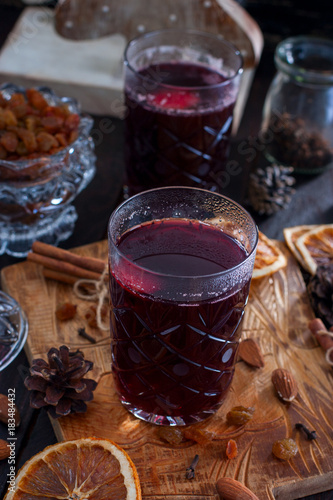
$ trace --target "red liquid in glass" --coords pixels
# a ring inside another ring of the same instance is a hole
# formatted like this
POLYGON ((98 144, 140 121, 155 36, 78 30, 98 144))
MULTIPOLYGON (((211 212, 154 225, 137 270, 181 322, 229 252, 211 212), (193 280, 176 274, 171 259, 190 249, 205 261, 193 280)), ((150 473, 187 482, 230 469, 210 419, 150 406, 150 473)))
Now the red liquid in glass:
MULTIPOLYGON (((132 284, 125 267, 122 271, 120 263, 117 278, 111 274, 110 288, 113 312, 111 316, 112 342, 112 368, 118 393, 122 402, 137 416, 161 424, 189 424, 207 417, 218 409, 225 397, 233 376, 236 353, 240 334, 238 330, 248 296, 249 282, 235 293, 218 296, 208 300, 194 302, 174 300, 171 293, 168 300, 156 299, 162 284, 159 275, 150 274, 149 279, 132 284)), ((165 273, 177 276, 201 276, 223 271, 239 264, 246 258, 246 253, 235 240, 220 231, 202 223, 180 219, 159 221, 142 225, 126 233, 119 242, 119 250, 137 264, 158 273, 165 273)))
POLYGON ((128 192, 132 195, 144 190, 157 187, 181 185, 198 187, 218 191, 223 187, 223 176, 229 151, 229 140, 232 124, 232 115, 236 97, 234 89, 221 74, 209 68, 191 63, 179 63, 156 64, 144 69, 136 75, 131 74, 126 79, 125 97, 127 108, 125 127, 126 144, 125 152, 128 192), (157 80, 156 84, 144 79, 146 77, 157 80))

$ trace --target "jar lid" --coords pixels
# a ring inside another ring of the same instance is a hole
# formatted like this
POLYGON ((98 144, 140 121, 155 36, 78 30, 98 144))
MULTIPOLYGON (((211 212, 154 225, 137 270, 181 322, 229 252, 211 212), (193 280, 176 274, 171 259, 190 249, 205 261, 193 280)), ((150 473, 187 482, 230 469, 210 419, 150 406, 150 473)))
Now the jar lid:
POLYGON ((308 36, 297 36, 288 38, 279 43, 275 51, 275 63, 278 69, 294 78, 300 83, 308 83, 326 85, 333 85, 333 40, 308 36))

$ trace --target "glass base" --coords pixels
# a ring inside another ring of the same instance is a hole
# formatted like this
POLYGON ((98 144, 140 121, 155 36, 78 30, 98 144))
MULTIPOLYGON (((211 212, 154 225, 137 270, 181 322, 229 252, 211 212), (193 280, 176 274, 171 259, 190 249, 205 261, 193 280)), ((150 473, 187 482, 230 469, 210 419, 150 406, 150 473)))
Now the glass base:
POLYGON ((214 410, 202 412, 198 414, 194 415, 178 416, 171 416, 161 415, 149 413, 134 406, 130 403, 123 401, 121 401, 125 408, 136 417, 142 420, 156 425, 165 426, 185 426, 201 422, 201 421, 205 420, 214 414, 219 409, 214 407, 214 410))
POLYGON ((68 239, 72 233, 78 216, 74 206, 68 205, 62 210, 50 216, 44 218, 31 225, 26 225, 19 223, 9 224, 5 222, 0 222, 0 255, 6 254, 20 258, 26 257, 31 248, 33 242, 37 240, 53 245, 58 245, 60 241, 68 239))

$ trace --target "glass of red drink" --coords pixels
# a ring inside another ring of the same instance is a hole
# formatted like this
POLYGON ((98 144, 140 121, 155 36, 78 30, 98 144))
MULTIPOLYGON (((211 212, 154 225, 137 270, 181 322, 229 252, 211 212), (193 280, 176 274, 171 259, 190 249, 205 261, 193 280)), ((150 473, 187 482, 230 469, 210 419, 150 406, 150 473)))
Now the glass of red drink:
POLYGON ((231 44, 215 35, 189 30, 167 29, 144 34, 130 41, 125 52, 125 98, 126 108, 125 131, 126 190, 131 195, 151 188, 180 185, 197 187, 220 192, 223 186, 225 169, 229 152, 229 137, 232 129, 233 111, 238 93, 243 62, 239 51, 231 44))
POLYGON ((167 187, 145 191, 126 200, 111 215, 108 231, 110 276, 112 369, 116 389, 124 406, 139 418, 159 425, 185 425, 200 421, 217 411, 224 399, 232 381, 240 334, 240 326, 248 296, 257 242, 257 228, 251 216, 239 205, 230 199, 212 191, 185 187, 167 187))

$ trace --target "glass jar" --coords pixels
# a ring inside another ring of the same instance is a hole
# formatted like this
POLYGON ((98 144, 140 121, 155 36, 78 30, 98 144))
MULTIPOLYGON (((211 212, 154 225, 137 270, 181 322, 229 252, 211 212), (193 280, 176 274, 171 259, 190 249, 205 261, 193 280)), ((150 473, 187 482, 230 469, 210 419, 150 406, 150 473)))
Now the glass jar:
POLYGON ((265 156, 269 161, 293 167, 296 173, 307 174, 313 174, 320 173, 333 162, 333 41, 309 36, 297 36, 282 41, 275 50, 275 63, 277 71, 269 89, 264 103, 262 127, 260 134, 261 142, 265 144, 265 156))

